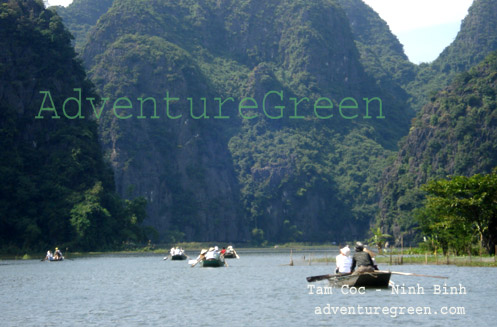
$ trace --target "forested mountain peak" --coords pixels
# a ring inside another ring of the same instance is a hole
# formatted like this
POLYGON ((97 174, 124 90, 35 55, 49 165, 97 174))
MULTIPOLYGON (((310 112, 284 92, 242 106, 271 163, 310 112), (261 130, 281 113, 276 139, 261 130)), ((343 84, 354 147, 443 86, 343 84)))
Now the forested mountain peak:
POLYGON ((115 194, 112 170, 104 161, 98 138, 96 121, 89 119, 52 119, 56 110, 62 117, 64 112, 71 116, 91 116, 91 106, 82 103, 78 111, 78 98, 98 98, 91 82, 86 78, 86 74, 71 45, 71 36, 64 26, 60 17, 52 11, 45 9, 41 1, 2 0, 0 4, 0 137, 0 244, 3 251, 30 250, 44 250, 59 245, 76 249, 117 248, 127 241, 143 241, 145 236, 138 226, 145 217, 145 203, 142 199, 135 202, 122 200, 115 194))
POLYGON ((433 63, 425 64, 421 64, 415 80, 407 85, 406 88, 413 97, 412 102, 412 106, 414 110, 419 111, 429 100, 433 93, 448 85, 457 74, 466 71, 483 60, 488 55, 497 49, 497 22, 495 18, 497 15, 497 2, 490 0, 475 0, 469 9, 468 14, 461 23, 461 27, 455 39, 440 55, 433 63))
POLYGON ((437 178, 445 178, 450 175, 458 175, 469 176, 482 173, 490 173, 497 164, 497 149, 495 140, 497 139, 497 53, 493 52, 481 63, 467 72, 459 74, 450 86, 437 93, 416 117, 410 132, 403 144, 393 165, 386 170, 382 181, 381 220, 382 227, 392 229, 398 237, 402 231, 413 231, 412 210, 420 205, 424 193, 419 190, 420 185, 437 178))

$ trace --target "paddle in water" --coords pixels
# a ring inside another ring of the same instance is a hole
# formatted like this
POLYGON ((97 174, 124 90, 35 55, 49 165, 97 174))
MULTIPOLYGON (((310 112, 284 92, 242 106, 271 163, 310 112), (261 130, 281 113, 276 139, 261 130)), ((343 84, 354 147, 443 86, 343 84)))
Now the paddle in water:
POLYGON ((448 279, 448 277, 444 276, 437 276, 420 274, 412 273, 399 272, 391 271, 378 271, 381 272, 388 272, 392 274, 407 276, 425 277, 433 278, 448 279))
POLYGON ((308 277, 306 278, 308 282, 313 282, 336 277, 346 276, 352 274, 350 273, 344 273, 342 274, 331 274, 314 276, 308 277))

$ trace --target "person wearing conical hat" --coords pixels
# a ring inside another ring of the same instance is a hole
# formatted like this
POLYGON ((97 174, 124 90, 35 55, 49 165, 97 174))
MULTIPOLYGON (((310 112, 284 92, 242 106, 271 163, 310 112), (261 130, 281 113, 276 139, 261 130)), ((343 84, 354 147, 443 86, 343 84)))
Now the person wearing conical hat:
POLYGON ((197 260, 201 258, 204 258, 206 254, 208 251, 207 249, 202 249, 199 256, 198 255, 197 260))

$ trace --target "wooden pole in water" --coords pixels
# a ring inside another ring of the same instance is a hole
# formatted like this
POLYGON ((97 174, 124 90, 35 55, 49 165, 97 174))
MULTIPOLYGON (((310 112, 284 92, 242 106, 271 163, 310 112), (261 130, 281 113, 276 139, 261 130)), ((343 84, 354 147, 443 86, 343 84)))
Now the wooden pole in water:
POLYGON ((426 251, 425 254, 425 266, 428 262, 428 255, 426 251))
POLYGON ((291 248, 290 257, 290 264, 288 265, 293 266, 294 265, 293 260, 293 251, 291 248))
POLYGON ((400 263, 402 266, 403 262, 403 234, 401 237, 401 252, 400 263))
POLYGON ((482 252, 482 235, 480 235, 479 251, 480 259, 482 261, 483 261, 482 252))

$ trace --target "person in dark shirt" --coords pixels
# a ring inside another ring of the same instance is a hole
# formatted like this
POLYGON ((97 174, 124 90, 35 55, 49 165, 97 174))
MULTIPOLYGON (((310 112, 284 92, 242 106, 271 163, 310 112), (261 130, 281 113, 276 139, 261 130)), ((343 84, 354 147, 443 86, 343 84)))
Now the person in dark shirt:
POLYGON ((355 249, 355 253, 352 259, 352 263, 351 270, 352 273, 371 272, 375 271, 374 270, 374 264, 371 257, 368 253, 364 251, 364 246, 359 241, 356 245, 355 249), (357 267, 357 270, 354 269, 357 267))

